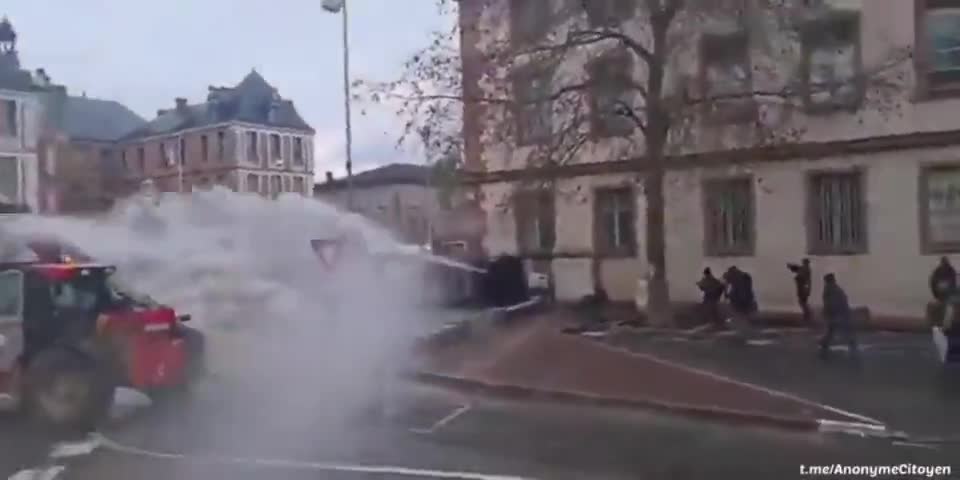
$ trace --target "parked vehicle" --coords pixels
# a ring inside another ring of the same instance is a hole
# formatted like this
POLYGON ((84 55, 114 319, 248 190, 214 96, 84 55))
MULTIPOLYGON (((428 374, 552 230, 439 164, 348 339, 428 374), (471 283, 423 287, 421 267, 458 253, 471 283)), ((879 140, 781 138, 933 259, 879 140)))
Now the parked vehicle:
POLYGON ((190 315, 177 315, 172 308, 157 303, 148 297, 134 294, 120 287, 112 277, 115 271, 113 266, 94 263, 78 252, 65 253, 67 247, 53 242, 27 242, 34 255, 32 259, 0 262, 0 397, 6 396, 12 407, 49 426, 73 429, 90 429, 107 413, 112 404, 116 386, 125 386, 148 392, 185 387, 202 370, 204 341, 201 333, 184 325, 190 315))

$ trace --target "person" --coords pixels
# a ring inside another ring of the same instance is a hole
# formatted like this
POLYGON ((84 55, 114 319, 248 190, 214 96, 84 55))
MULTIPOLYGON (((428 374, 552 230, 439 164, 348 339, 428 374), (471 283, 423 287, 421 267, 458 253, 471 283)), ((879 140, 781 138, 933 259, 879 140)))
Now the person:
POLYGON ((822 359, 827 357, 836 335, 839 330, 845 335, 851 354, 854 358, 858 358, 859 354, 851 317, 851 310, 847 294, 839 285, 833 273, 828 273, 823 278, 824 283, 823 290, 823 313, 827 329, 820 343, 820 355, 822 359))
POLYGON ((741 340, 745 340, 751 317, 757 310, 757 304, 752 286, 752 278, 748 273, 741 270, 735 266, 731 266, 724 274, 723 278, 727 285, 726 297, 733 315, 733 323, 739 334, 741 340))
POLYGON ((957 273, 947 256, 942 256, 939 263, 930 276, 929 283, 931 293, 935 300, 942 303, 946 301, 951 295, 957 291, 957 273))
POLYGON ((710 267, 703 269, 703 276, 696 284, 703 294, 701 306, 702 311, 707 320, 718 328, 724 328, 724 319, 720 310, 720 302, 724 293, 724 284, 712 274, 710 267))
POLYGON ((794 273, 794 280, 796 287, 796 292, 797 300, 802 312, 804 322, 808 324, 812 323, 812 314, 808 303, 812 288, 812 273, 809 258, 804 258, 799 265, 795 264, 788 264, 788 269, 794 273))

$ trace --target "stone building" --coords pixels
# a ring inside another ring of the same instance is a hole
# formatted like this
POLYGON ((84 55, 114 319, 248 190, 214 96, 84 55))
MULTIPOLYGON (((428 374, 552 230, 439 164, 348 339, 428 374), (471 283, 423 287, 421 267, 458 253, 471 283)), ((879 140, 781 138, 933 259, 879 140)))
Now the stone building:
POLYGON ((42 199, 40 188, 40 167, 38 156, 41 135, 42 103, 36 92, 31 73, 21 69, 17 47, 17 35, 8 19, 4 17, 0 22, 0 208, 6 211, 40 210, 42 199))
POLYGON ((120 190, 136 186, 149 178, 160 191, 188 191, 219 185, 241 192, 254 192, 273 197, 285 192, 291 192, 309 196, 312 190, 314 130, 300 117, 292 101, 285 99, 255 70, 234 87, 210 87, 206 102, 191 105, 185 98, 177 98, 172 108, 159 110, 156 118, 127 135, 120 141, 113 156, 112 179, 113 188, 120 190))
POLYGON ((429 232, 433 218, 439 210, 436 190, 429 185, 429 167, 411 164, 391 164, 354 175, 352 179, 352 193, 348 195, 347 183, 346 179, 336 179, 328 172, 326 181, 313 186, 314 197, 346 210, 348 203, 348 196, 352 198, 352 211, 368 218, 390 230, 402 241, 425 246, 431 239, 429 232))
MULTIPOLYGON (((719 271, 735 264, 752 274, 762 310, 796 312, 793 281, 784 263, 810 256, 814 270, 814 300, 818 300, 821 274, 835 272, 854 303, 869 305, 877 320, 918 326, 928 297, 927 276, 941 254, 960 259, 960 157, 960 55, 960 3, 926 0, 848 0, 825 6, 801 25, 819 28, 816 35, 799 35, 797 48, 777 56, 774 71, 800 71, 802 86, 845 75, 860 79, 871 66, 884 64, 894 50, 913 51, 884 72, 902 84, 885 102, 873 102, 874 91, 841 89, 804 94, 804 109, 788 120, 800 134, 786 143, 756 146, 727 135, 742 119, 700 124, 695 139, 669 155, 665 183, 667 276, 675 302, 693 302, 700 297, 694 283, 704 266, 719 271)), ((593 137, 571 161, 550 170, 549 178, 523 161, 525 144, 504 145, 487 137, 491 125, 480 104, 467 104, 464 126, 467 164, 477 185, 474 193, 488 220, 483 246, 488 254, 518 251, 552 274, 559 299, 574 299, 589 292, 596 281, 616 300, 631 301, 637 293, 638 280, 646 276, 643 148, 625 149, 619 146, 642 137, 628 128, 593 137), (524 193, 524 181, 547 178, 555 189, 524 193)), ((575 22, 596 22, 595 11, 555 16, 549 12, 562 2, 543 2, 540 10, 521 0, 460 1, 464 92, 482 91, 497 71, 484 64, 484 46, 499 38, 541 38, 575 22)), ((692 71, 696 88, 750 92, 764 86, 763 67, 764 57, 752 42, 749 29, 725 27, 699 32, 690 51, 678 56, 673 83, 687 87, 684 71, 692 71), (724 54, 712 55, 715 45, 725 45, 724 54)), ((596 74, 583 59, 539 69, 533 63, 531 75, 513 76, 515 91, 546 90, 558 77, 596 74)), ((642 2, 589 1, 590 7, 628 7, 611 18, 613 28, 644 29, 642 2)), ((549 109, 530 107, 511 119, 531 128, 553 123, 549 109)), ((591 91, 591 109, 619 93, 615 88, 591 91)), ((747 99, 746 116, 758 114, 747 99)))

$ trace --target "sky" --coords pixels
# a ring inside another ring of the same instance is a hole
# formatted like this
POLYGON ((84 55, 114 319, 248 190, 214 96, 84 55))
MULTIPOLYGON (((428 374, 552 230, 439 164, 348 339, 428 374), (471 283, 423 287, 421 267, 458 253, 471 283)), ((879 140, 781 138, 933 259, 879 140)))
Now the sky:
MULTIPOLYGON (((321 0, 168 0, 162 2, 142 0, 4 0, 0 6, 0 16, 7 15, 19 34, 18 45, 22 66, 27 69, 45 68, 55 83, 66 85, 70 94, 117 100, 149 120, 159 109, 172 108, 176 97, 187 97, 191 103, 204 101, 208 85, 233 86, 254 68, 279 90, 280 95, 294 101, 302 116, 316 129, 316 178, 323 178, 325 171, 344 174, 344 130, 341 17, 321 10, 321 0)), ((351 78, 389 81, 397 76, 404 60, 428 41, 428 32, 447 26, 451 19, 440 17, 432 0, 349 0, 351 78)), ((353 159, 355 172, 398 161, 422 163, 415 151, 394 149, 404 122, 383 108, 366 108, 353 104, 353 159)))

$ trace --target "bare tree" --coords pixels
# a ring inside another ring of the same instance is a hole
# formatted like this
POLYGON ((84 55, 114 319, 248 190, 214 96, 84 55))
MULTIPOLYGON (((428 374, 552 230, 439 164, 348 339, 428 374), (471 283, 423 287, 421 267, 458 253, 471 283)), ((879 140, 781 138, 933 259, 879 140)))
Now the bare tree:
MULTIPOLYGON (((542 182, 553 187, 551 167, 604 157, 600 160, 633 162, 642 175, 646 225, 645 255, 650 269, 648 317, 661 323, 670 319, 670 297, 666 278, 664 178, 670 158, 697 151, 764 146, 796 140, 804 134, 794 115, 821 110, 846 110, 852 115, 866 108, 894 113, 904 78, 902 64, 911 57, 910 49, 894 46, 874 65, 864 65, 859 56, 859 13, 834 9, 828 0, 461 0, 461 8, 477 9, 479 16, 446 32, 435 33, 430 44, 409 59, 401 76, 393 82, 364 82, 367 100, 390 103, 407 122, 406 139, 417 138, 433 158, 451 158, 464 150, 463 111, 481 112, 482 144, 496 146, 505 163, 491 170, 516 168, 508 163, 519 157, 522 168, 543 168, 542 182), (470 48, 472 68, 483 67, 464 80, 462 59, 470 48)), ((453 0, 436 0, 441 12, 450 13, 455 8, 453 0)))

